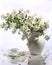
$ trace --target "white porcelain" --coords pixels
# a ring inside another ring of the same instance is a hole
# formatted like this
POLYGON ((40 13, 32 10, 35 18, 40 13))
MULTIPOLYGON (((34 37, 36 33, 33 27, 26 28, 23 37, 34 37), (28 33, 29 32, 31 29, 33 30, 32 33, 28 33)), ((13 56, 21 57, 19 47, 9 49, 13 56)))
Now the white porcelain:
POLYGON ((29 38, 28 45, 29 50, 31 54, 36 54, 34 55, 38 54, 42 54, 41 53, 44 47, 45 41, 44 36, 43 35, 36 38, 36 36, 35 36, 37 33, 35 35, 33 34, 34 37, 31 36, 31 38, 29 38), (34 38, 35 38, 35 39, 34 40, 34 38))

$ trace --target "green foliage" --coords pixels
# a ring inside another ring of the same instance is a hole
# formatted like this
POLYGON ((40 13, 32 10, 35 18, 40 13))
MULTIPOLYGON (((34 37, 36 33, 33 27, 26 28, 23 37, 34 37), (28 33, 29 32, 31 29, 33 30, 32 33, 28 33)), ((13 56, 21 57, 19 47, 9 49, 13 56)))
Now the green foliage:
POLYGON ((49 27, 49 24, 46 22, 42 22, 42 18, 40 17, 41 18, 30 15, 28 9, 27 11, 23 11, 21 8, 20 11, 19 9, 17 13, 14 9, 12 12, 13 13, 8 13, 5 15, 1 15, 1 18, 6 21, 5 23, 1 24, 1 27, 5 29, 5 30, 12 29, 10 28, 14 29, 11 31, 14 33, 18 30, 16 29, 20 29, 20 32, 21 30, 26 37, 30 34, 28 33, 36 32, 40 32, 41 34, 42 35, 43 35, 45 30, 49 27))

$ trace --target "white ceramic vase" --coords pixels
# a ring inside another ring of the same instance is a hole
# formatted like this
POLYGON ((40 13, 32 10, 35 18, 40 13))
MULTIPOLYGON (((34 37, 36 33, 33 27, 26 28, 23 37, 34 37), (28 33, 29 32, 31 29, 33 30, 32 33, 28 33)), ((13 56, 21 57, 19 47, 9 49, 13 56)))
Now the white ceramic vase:
POLYGON ((45 41, 43 34, 42 36, 38 36, 41 34, 38 32, 37 33, 35 32, 33 33, 32 33, 28 41, 28 47, 31 54, 34 55, 41 54, 42 51, 44 47, 45 41))

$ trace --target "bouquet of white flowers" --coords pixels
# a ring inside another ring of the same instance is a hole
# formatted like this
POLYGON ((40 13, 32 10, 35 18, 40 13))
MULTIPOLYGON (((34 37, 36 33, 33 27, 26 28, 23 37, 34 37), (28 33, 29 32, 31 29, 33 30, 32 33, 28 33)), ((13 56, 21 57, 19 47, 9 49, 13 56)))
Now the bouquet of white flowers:
MULTIPOLYGON (((23 11, 22 9, 18 10, 18 12, 17 13, 14 9, 12 13, 7 13, 6 15, 2 15, 1 18, 7 22, 2 22, 4 23, 0 26, 6 30, 11 29, 12 27, 12 31, 14 34, 17 30, 18 28, 20 32, 21 31, 23 34, 23 38, 21 39, 27 38, 28 40, 29 35, 33 32, 38 32, 42 35, 46 34, 44 32, 49 26, 48 22, 42 22, 42 18, 40 17, 38 17, 30 15, 28 9, 27 11, 23 11)), ((49 38, 49 36, 45 35, 45 39, 48 40, 49 38)))

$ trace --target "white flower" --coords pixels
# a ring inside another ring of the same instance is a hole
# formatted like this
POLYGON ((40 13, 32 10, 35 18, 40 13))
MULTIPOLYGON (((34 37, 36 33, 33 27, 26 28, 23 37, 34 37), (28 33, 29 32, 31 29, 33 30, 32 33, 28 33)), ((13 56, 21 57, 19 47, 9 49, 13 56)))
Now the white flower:
POLYGON ((15 27, 16 25, 17 24, 12 22, 10 26, 11 27, 15 27))

